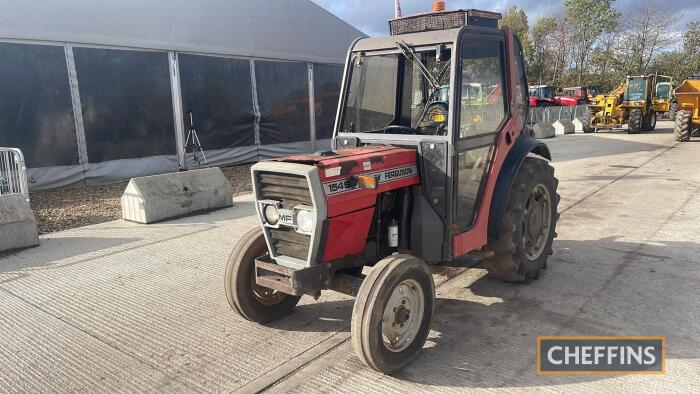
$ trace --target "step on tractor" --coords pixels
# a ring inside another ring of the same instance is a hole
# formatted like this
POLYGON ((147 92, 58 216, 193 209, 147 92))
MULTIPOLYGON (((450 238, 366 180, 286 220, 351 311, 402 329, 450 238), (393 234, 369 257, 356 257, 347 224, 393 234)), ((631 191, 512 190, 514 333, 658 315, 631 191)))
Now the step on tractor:
POLYGON ((670 77, 654 74, 644 74, 626 76, 626 82, 610 93, 597 96, 591 102, 590 106, 592 114, 591 119, 591 126, 596 130, 617 128, 627 125, 629 134, 637 134, 643 131, 651 131, 655 129, 657 118, 657 114, 662 108, 658 100, 656 91, 657 81, 670 80, 670 77))
POLYGON ((233 250, 225 272, 225 291, 230 305, 241 317, 264 325, 291 313, 304 294, 318 298, 325 289, 355 296, 351 319, 351 340, 357 356, 370 368, 390 375, 414 360, 429 336, 436 295, 431 270, 441 267, 466 267, 481 261, 492 275, 505 281, 527 283, 539 278, 551 253, 558 215, 559 198, 549 148, 527 133, 528 93, 521 45, 509 28, 498 29, 500 14, 475 10, 453 10, 416 15, 390 20, 391 37, 357 39, 348 52, 331 150, 261 161, 251 168, 258 226, 243 236, 233 250))
POLYGON ((700 75, 695 75, 688 78, 680 85, 675 89, 675 95, 678 106, 678 110, 675 118, 674 133, 676 140, 683 142, 688 142, 692 136, 698 136, 700 133, 700 75))

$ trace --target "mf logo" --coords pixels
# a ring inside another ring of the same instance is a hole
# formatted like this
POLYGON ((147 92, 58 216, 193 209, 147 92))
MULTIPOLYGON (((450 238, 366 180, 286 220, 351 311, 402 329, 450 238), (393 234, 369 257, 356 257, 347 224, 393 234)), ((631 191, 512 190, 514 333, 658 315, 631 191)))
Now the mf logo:
POLYGON ((537 375, 552 374, 665 374, 665 337, 605 336, 543 336, 538 338, 537 361, 537 375))
POLYGON ((285 225, 292 226, 294 225, 294 217, 292 212, 290 211, 286 211, 280 210, 279 213, 279 219, 280 223, 285 225))

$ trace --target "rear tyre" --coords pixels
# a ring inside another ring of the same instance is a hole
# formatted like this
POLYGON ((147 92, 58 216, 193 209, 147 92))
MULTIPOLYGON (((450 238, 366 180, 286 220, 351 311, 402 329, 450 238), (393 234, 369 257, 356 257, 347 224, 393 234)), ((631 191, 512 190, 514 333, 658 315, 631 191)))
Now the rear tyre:
POLYGON ((679 103, 673 102, 670 103, 669 112, 670 120, 675 120, 677 112, 678 112, 679 109, 678 104, 679 103))
POLYGON ((638 134, 642 129, 643 115, 641 109, 632 109, 629 114, 628 125, 628 134, 638 134))
POLYGON ((595 129, 592 124, 593 115, 595 115, 590 111, 586 111, 584 115, 582 120, 583 122, 583 129, 584 133, 591 133, 595 132, 595 129))
POLYGON ((674 130, 674 135, 677 141, 684 142, 690 141, 691 131, 691 123, 690 125, 691 112, 684 110, 679 110, 677 114, 676 114, 674 130))
POLYGON ((230 305, 239 315, 248 320, 260 323, 268 323, 290 314, 299 301, 301 297, 288 295, 256 284, 255 275, 255 259, 268 253, 267 247, 261 227, 256 227, 244 235, 232 251, 225 272, 225 291, 230 305))
POLYGON ((505 281, 529 283, 540 276, 541 270, 546 268, 547 259, 552 253, 552 244, 559 215, 557 210, 559 199, 557 192, 558 182, 554 175, 554 169, 546 160, 531 157, 527 157, 518 172, 509 195, 507 206, 502 219, 500 237, 485 247, 493 256, 486 259, 486 268, 493 275, 505 281))
POLYGON ((653 131, 655 128, 657 121, 657 117, 656 113, 653 110, 648 113, 646 117, 644 117, 643 127, 642 127, 644 131, 653 131))
POLYGON ((422 261, 414 256, 398 254, 383 259, 373 267, 372 271, 363 281, 354 305, 351 326, 352 343, 355 351, 360 360, 372 369, 387 374, 392 374, 398 372, 416 358, 428 336, 432 319, 435 296, 433 278, 422 261))

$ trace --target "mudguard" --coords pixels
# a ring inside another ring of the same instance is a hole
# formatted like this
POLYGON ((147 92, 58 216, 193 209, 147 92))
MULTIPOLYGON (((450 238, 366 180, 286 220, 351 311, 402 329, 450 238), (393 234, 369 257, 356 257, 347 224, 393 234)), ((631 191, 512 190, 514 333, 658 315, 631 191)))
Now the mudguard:
POLYGON ((506 208, 510 191, 517 173, 528 154, 532 153, 548 160, 552 159, 550 151, 546 144, 531 136, 522 133, 509 152, 504 162, 495 186, 489 215, 488 234, 488 241, 496 240, 500 236, 501 228, 502 216, 506 208))

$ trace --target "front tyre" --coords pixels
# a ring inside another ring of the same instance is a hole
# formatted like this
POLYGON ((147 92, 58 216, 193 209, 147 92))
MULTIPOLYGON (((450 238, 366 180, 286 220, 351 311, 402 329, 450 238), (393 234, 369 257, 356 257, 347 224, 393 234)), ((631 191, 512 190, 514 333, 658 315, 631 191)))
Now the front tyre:
POLYGON ((642 130, 643 114, 641 109, 633 109, 629 111, 628 128, 628 134, 638 134, 642 130))
POLYGON ((418 353, 423 346, 428 336, 432 319, 435 296, 432 275, 428 272, 424 263, 418 258, 408 255, 397 254, 381 260, 364 280, 357 296, 353 310, 351 326, 353 348, 360 360, 372 369, 387 374, 392 374, 398 372, 416 358, 418 353))
POLYGON ((539 278, 541 270, 545 268, 548 257, 552 254, 552 244, 559 215, 557 211, 559 197, 557 193, 558 181, 554 176, 554 169, 546 160, 527 156, 518 172, 509 195, 506 210, 503 215, 501 225, 501 233, 498 239, 488 244, 485 248, 491 252, 491 257, 486 258, 486 268, 493 275, 505 281, 529 283, 534 279, 539 278))
POLYGON ((255 259, 268 253, 267 246, 261 228, 258 226, 245 234, 234 248, 230 256, 225 273, 225 292, 230 305, 239 315, 248 320, 260 323, 268 323, 290 314, 301 298, 297 296, 293 296, 261 286, 257 285, 255 275, 255 259))
POLYGON ((690 141, 691 133, 691 112, 686 110, 679 110, 676 115, 674 127, 674 135, 676 140, 682 142, 686 142, 690 141))

